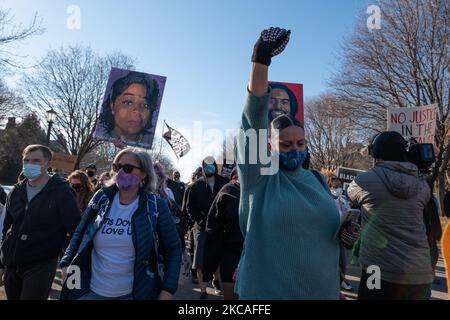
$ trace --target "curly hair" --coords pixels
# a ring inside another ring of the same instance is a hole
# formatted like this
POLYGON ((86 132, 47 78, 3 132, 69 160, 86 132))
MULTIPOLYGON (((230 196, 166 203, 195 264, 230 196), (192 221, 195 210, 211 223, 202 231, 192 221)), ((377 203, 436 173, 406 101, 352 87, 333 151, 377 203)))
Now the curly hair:
POLYGON ((115 120, 111 108, 111 103, 114 103, 117 98, 127 90, 127 88, 133 84, 138 84, 143 85, 146 89, 146 97, 145 97, 150 109, 150 114, 149 119, 145 126, 141 131, 140 134, 150 134, 152 127, 152 120, 153 112, 157 110, 157 105, 160 89, 155 79, 148 79, 145 74, 133 71, 130 71, 127 75, 116 80, 112 86, 109 96, 104 100, 99 117, 99 124, 105 129, 108 134, 115 129, 115 120))

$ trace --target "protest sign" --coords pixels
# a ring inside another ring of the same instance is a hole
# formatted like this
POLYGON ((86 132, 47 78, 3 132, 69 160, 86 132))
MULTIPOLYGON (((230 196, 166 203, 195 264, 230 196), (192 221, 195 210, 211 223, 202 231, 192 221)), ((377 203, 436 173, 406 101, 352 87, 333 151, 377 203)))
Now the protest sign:
POLYGON ((343 183, 343 188, 346 193, 349 184, 353 181, 358 174, 364 172, 363 170, 356 169, 352 168, 342 167, 338 167, 337 170, 337 177, 341 179, 343 183))
POLYGON ((165 85, 166 77, 128 70, 113 68, 110 73, 94 136, 99 139, 149 149, 151 148, 154 136, 161 103, 165 85))
POLYGON ((416 139, 418 143, 430 143, 434 144, 435 140, 437 104, 425 106, 408 108, 388 108, 387 115, 387 131, 395 131, 399 133, 407 140, 411 138, 416 139))
POLYGON ((269 82, 269 86, 271 87, 271 97, 269 103, 269 112, 272 112, 271 119, 282 113, 289 114, 296 118, 300 123, 304 124, 304 117, 303 94, 303 85, 299 84, 282 82, 269 82))

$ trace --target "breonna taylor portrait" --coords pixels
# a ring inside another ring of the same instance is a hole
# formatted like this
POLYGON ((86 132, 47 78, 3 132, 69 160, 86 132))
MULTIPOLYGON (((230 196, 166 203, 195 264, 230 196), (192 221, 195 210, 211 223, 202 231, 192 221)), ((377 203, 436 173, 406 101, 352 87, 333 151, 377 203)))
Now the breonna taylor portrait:
POLYGON ((128 70, 113 68, 110 73, 98 121, 96 126, 95 137, 99 139, 115 142, 120 142, 127 145, 139 147, 147 149, 151 148, 156 126, 163 93, 165 85, 166 77, 128 70))

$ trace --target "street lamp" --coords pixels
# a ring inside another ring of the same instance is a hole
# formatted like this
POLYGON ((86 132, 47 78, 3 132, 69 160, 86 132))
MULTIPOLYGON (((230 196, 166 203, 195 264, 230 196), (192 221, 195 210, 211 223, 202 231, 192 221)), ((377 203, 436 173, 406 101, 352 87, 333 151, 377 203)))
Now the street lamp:
POLYGON ((51 109, 46 112, 46 118, 48 125, 47 136, 46 145, 49 146, 50 140, 51 128, 56 119, 57 113, 52 109, 51 109))

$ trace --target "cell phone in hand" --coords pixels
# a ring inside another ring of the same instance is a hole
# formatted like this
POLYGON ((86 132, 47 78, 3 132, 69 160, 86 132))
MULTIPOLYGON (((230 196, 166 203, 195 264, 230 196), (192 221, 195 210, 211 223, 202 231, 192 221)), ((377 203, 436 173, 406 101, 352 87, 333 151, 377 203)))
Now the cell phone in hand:
POLYGON ((355 222, 358 221, 359 217, 361 213, 361 210, 357 209, 349 209, 348 212, 347 219, 345 220, 350 220, 355 222))

